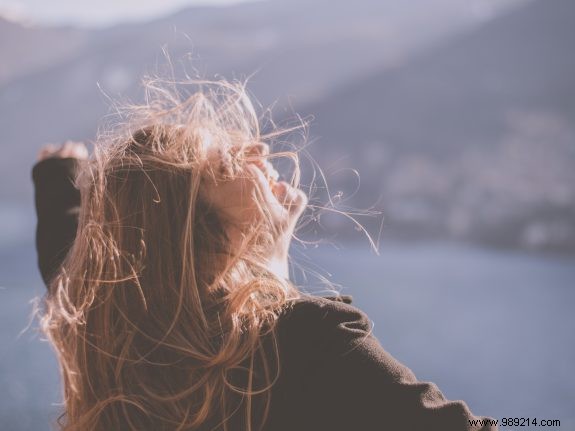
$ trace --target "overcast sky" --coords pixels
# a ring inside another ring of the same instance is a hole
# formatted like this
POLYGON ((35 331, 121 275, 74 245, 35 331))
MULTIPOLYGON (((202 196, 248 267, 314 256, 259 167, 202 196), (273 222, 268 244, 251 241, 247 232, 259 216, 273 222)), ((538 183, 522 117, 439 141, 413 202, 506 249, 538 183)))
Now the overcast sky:
POLYGON ((242 2, 247 0, 0 0, 0 15, 15 20, 59 25, 64 24, 71 24, 83 26, 103 26, 129 20, 142 20, 164 15, 190 5, 223 5, 242 2))

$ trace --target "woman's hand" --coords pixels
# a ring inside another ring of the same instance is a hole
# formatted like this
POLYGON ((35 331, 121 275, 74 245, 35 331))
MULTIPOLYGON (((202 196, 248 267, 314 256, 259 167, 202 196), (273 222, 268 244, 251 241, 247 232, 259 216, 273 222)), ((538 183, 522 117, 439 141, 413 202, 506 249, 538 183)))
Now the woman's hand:
POLYGON ((273 248, 267 252, 270 269, 281 277, 288 278, 288 257, 289 245, 298 219, 305 209, 308 200, 306 194, 301 190, 284 181, 278 181, 279 175, 267 158, 270 152, 269 145, 262 143, 256 143, 243 148, 244 154, 239 159, 247 163, 234 164, 233 154, 214 151, 208 154, 208 158, 218 172, 223 172, 223 177, 231 179, 216 180, 208 176, 200 189, 204 200, 217 209, 224 222, 233 249, 240 249, 246 233, 264 217, 268 218, 275 228, 273 248))
POLYGON ((58 146, 53 144, 45 144, 39 151, 37 157, 38 161, 40 161, 49 158, 75 158, 81 160, 87 159, 89 154, 88 150, 84 143, 73 141, 67 141, 58 146))

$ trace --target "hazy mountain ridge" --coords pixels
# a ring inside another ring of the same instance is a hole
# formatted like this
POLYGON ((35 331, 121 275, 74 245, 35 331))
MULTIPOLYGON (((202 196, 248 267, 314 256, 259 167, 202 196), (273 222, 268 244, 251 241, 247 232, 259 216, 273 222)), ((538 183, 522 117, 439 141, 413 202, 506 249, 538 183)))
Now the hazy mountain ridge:
MULTIPOLYGON (((14 76, 0 88, 0 127, 11 156, 0 159, 0 191, 5 202, 28 202, 30 194, 29 168, 39 145, 43 142, 94 138, 98 119, 106 113, 106 94, 134 97, 140 75, 165 62, 160 47, 166 43, 177 67, 181 56, 190 51, 195 64, 206 77, 216 72, 228 77, 244 77, 260 69, 251 80, 250 89, 265 105, 279 99, 281 108, 291 103, 296 113, 315 115, 310 136, 321 138, 309 148, 321 166, 327 168, 334 194, 342 190, 345 203, 354 206, 378 205, 387 216, 387 232, 415 235, 450 236, 505 245, 568 249, 575 245, 573 173, 574 62, 569 49, 573 8, 568 0, 534 1, 483 24, 457 1, 440 0, 428 14, 415 13, 413 3, 365 1, 353 5, 338 1, 286 2, 280 0, 218 8, 191 8, 149 23, 133 23, 85 33, 72 29, 49 29, 59 35, 80 32, 76 47, 56 59, 53 64, 36 66, 20 77, 14 76), (345 201, 354 185, 340 173, 330 175, 342 167, 359 169, 362 188, 350 199, 345 201), (414 35, 412 26, 429 26, 414 35)), ((328 229, 342 230, 341 218, 323 217, 328 229)))
MULTIPOLYGON (((385 3, 369 0, 354 3, 335 1, 316 0, 296 3, 279 1, 240 4, 224 8, 190 8, 172 16, 147 23, 132 23, 86 33, 81 36, 82 48, 73 54, 55 58, 54 64, 12 76, 11 80, 0 87, 0 127, 3 131, 5 145, 11 147, 11 158, 0 159, 0 193, 8 199, 19 200, 23 191, 30 192, 30 184, 21 172, 33 158, 37 147, 45 142, 73 139, 93 139, 99 119, 107 112, 108 101, 104 93, 134 97, 142 72, 154 72, 155 65, 165 63, 160 50, 166 44, 176 64, 184 54, 191 52, 193 66, 208 77, 215 73, 225 76, 242 78, 257 72, 251 80, 250 89, 264 105, 280 100, 283 105, 293 104, 294 108, 328 94, 343 83, 352 82, 360 76, 406 59, 421 47, 474 23, 476 18, 455 0, 436 0, 436 7, 425 17, 431 24, 414 37, 410 29, 422 20, 421 14, 413 12, 414 2, 409 7, 401 2, 385 3), (18 187, 6 187, 9 182, 16 183, 18 187)), ((57 34, 67 29, 48 29, 57 34)), ((42 29, 23 29, 34 33, 42 29)), ((419 7, 428 3, 420 0, 419 7)), ((48 43, 47 52, 54 48, 48 43)), ((19 39, 15 33, 14 44, 19 39)))
MULTIPOLYGON (((332 169, 359 168, 362 188, 348 203, 370 205, 380 198, 392 233, 457 237, 483 241, 493 244, 569 250, 575 249, 575 60, 570 46, 575 38, 575 4, 567 0, 533 2, 522 9, 498 18, 479 29, 428 52, 403 67, 377 74, 342 89, 319 103, 307 107, 303 112, 317 115, 311 134, 321 136, 316 145, 317 155, 331 151, 333 160, 348 156, 332 169), (358 151, 350 152, 352 144, 358 151)), ((343 181, 335 186, 344 187, 343 181)))
POLYGON ((82 30, 71 28, 46 28, 34 26, 27 26, 4 19, 0 15, 0 53, 2 53, 2 62, 0 62, 0 88, 21 75, 30 75, 57 62, 62 61, 76 54, 85 44, 89 38, 90 32, 86 30, 82 30))

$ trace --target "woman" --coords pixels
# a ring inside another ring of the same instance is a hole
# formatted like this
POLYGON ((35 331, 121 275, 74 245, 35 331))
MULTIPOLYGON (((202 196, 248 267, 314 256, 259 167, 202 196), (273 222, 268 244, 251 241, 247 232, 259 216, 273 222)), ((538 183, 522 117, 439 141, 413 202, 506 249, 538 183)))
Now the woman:
POLYGON ((254 110, 242 87, 220 82, 180 100, 175 92, 153 86, 146 105, 130 107, 126 122, 97 140, 91 158, 83 144, 69 142, 58 148, 44 147, 32 172, 36 190, 38 262, 48 290, 41 324, 58 354, 64 390, 64 411, 59 421, 62 430, 305 430, 490 430, 496 427, 470 422, 476 419, 463 402, 448 402, 434 384, 418 382, 412 372, 389 355, 372 335, 368 316, 349 304, 349 297, 320 298, 303 294, 288 280, 288 247, 297 223, 307 204, 307 197, 298 187, 297 152, 270 153, 267 142, 279 134, 262 136, 254 110), (280 181, 270 161, 275 157, 290 157, 296 166, 290 182, 280 181))

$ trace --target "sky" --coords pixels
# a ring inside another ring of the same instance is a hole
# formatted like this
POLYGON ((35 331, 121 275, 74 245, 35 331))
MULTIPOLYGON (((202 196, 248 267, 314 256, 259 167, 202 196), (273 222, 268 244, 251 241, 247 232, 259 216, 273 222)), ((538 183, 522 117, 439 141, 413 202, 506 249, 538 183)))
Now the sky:
POLYGON ((0 16, 16 21, 52 25, 65 25, 69 24, 77 26, 92 27, 106 26, 120 22, 145 20, 174 12, 187 6, 198 5, 225 5, 235 3, 245 2, 247 0, 81 0, 0 0, 0 16))

